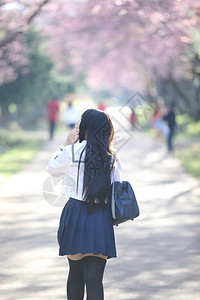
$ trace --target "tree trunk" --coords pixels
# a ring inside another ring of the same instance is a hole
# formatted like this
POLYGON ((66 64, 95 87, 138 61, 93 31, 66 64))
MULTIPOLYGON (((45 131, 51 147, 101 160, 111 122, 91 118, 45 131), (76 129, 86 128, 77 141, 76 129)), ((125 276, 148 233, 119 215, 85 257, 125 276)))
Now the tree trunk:
POLYGON ((10 120, 10 113, 8 108, 8 104, 6 103, 2 103, 0 107, 1 107, 0 124, 0 125, 5 126, 10 120))
POLYGON ((196 89, 196 97, 195 101, 196 99, 196 103, 195 116, 194 114, 195 121, 199 121, 200 119, 200 83, 199 85, 196 89))

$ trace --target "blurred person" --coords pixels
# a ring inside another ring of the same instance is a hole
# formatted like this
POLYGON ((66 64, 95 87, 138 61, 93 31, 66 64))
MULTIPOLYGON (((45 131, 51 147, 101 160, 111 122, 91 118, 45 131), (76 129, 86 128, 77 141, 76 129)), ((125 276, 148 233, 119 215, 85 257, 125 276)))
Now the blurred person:
POLYGON ((101 102, 98 106, 98 109, 104 111, 106 110, 106 106, 102 103, 101 102))
POLYGON ((167 145, 168 151, 169 153, 173 152, 174 148, 173 142, 173 138, 175 133, 176 125, 176 119, 175 110, 175 105, 176 104, 172 103, 167 113, 163 116, 163 120, 165 120, 167 122, 169 130, 169 132, 167 140, 167 145))
POLYGON ((55 98, 48 102, 47 103, 46 107, 47 111, 47 117, 49 125, 49 137, 50 141, 52 141, 54 137, 55 129, 56 125, 58 121, 59 115, 59 101, 55 98))
POLYGON ((130 106, 131 112, 130 119, 131 127, 132 131, 134 128, 137 128, 136 123, 137 125, 137 119, 135 111, 133 108, 133 107, 130 106))
POLYGON ((155 129, 156 133, 155 142, 156 140, 156 145, 160 144, 161 141, 163 136, 165 136, 165 138, 168 134, 168 129, 165 125, 164 120, 163 122, 164 111, 165 113, 165 108, 162 100, 158 100, 156 103, 156 105, 153 114, 151 118, 151 124, 154 129, 155 129))
POLYGON ((111 187, 112 181, 121 181, 120 164, 112 145, 114 134, 114 130, 112 122, 108 114, 102 111, 94 109, 88 109, 82 114, 80 122, 76 124, 76 127, 69 133, 64 145, 60 150, 60 154, 51 159, 47 167, 47 172, 53 176, 60 176, 60 174, 65 174, 65 185, 63 190, 65 195, 69 198, 63 209, 57 234, 60 256, 67 256, 69 264, 69 271, 67 283, 67 300, 83 300, 84 296, 84 289, 86 285, 87 300, 104 300, 103 282, 102 284, 104 271, 108 258, 116 257, 116 249, 114 232, 112 223, 111 204, 111 187), (104 128, 107 134, 102 134, 102 124, 105 124, 104 128), (98 131, 99 139, 95 138, 98 131))
POLYGON ((75 124, 78 120, 80 117, 80 113, 73 105, 71 101, 70 101, 67 108, 66 109, 64 114, 65 124, 72 129, 73 127, 74 129, 75 124))

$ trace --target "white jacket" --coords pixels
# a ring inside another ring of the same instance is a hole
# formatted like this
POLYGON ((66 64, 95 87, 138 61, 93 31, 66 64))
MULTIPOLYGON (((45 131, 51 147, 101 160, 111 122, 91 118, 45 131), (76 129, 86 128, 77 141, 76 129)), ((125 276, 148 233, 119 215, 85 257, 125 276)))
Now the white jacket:
MULTIPOLYGON (((78 142, 72 145, 63 146, 60 150, 53 154, 52 158, 49 162, 46 169, 50 175, 59 177, 63 177, 61 194, 70 197, 80 200, 83 200, 82 192, 83 186, 84 171, 84 167, 85 149, 83 152, 81 159, 79 174, 78 193, 76 193, 77 184, 78 164, 79 159, 82 151, 86 145, 87 141, 88 140, 84 140, 80 143, 78 142)), ((115 161, 114 168, 111 173, 111 184, 113 181, 113 174, 115 174, 114 181, 121 181, 121 177, 120 173, 121 169, 119 161, 115 161)))

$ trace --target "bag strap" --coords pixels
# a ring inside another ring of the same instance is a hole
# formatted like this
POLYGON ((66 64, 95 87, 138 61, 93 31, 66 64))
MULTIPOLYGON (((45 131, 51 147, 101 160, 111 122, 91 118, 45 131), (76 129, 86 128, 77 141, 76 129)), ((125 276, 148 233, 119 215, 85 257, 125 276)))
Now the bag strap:
MULTIPOLYGON (((117 162, 115 161, 113 166, 114 170, 113 175, 112 193, 111 202, 112 215, 113 219, 116 219, 115 202, 114 193, 114 184, 115 180, 116 168, 116 164, 117 162)), ((120 170, 120 177, 123 177, 124 179, 125 177, 121 167, 120 163, 118 162, 120 170)), ((121 179, 122 182, 122 178, 121 179)))
MULTIPOLYGON (((115 203, 114 192, 114 184, 115 180, 116 168, 116 162, 115 160, 113 167, 114 168, 113 177, 112 190, 111 205, 112 215, 113 219, 116 219, 115 203)), ((120 169, 121 171, 121 167, 120 165, 120 169)))
POLYGON ((113 219, 116 219, 115 206, 114 191, 114 185, 115 171, 115 166, 113 166, 114 170, 113 178, 112 191, 111 203, 112 215, 113 219))

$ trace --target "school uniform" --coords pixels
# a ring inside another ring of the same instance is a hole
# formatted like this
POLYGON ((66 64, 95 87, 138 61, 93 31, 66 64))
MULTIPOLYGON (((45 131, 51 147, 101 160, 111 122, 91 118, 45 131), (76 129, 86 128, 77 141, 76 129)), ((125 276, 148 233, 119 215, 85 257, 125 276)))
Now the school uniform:
MULTIPOLYGON (((108 199, 104 210, 95 202, 93 212, 90 214, 84 201, 82 194, 84 174, 84 167, 85 149, 87 141, 84 140, 80 143, 76 143, 73 145, 68 145, 61 148, 59 152, 54 155, 48 164, 47 171, 51 176, 64 176, 63 184, 61 193, 66 196, 68 200, 63 209, 61 214, 57 236, 59 247, 59 255, 73 255, 79 253, 85 254, 89 253, 98 254, 103 254, 109 258, 116 257, 116 249, 114 233, 112 222, 110 199, 108 199), (78 191, 76 191, 77 187, 78 162, 83 148, 84 150, 81 159, 79 174, 78 191)), ((117 160, 114 165, 115 167, 115 178, 113 178, 114 170, 111 171, 111 184, 113 181, 121 181, 120 176, 120 165, 117 160)))

